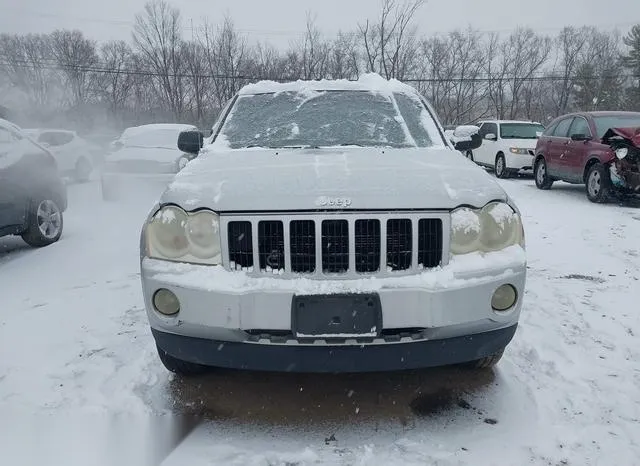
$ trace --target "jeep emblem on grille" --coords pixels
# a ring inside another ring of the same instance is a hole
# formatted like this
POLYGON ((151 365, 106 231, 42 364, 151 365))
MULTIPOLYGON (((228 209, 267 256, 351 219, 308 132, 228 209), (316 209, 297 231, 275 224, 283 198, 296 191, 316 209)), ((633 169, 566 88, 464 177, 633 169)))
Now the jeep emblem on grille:
POLYGON ((322 196, 316 199, 316 206, 321 207, 336 207, 338 208, 343 207, 347 207, 351 206, 352 202, 351 198, 343 198, 339 197, 335 198, 331 197, 322 196))

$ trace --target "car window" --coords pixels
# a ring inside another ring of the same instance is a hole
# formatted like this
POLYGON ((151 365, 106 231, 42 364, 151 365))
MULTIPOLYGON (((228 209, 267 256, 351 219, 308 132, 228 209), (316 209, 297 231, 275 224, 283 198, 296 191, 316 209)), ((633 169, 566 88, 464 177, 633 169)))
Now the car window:
POLYGON ((487 127, 488 129, 487 123, 481 123, 479 126, 480 129, 479 129, 478 133, 482 139, 485 135, 489 133, 488 132, 487 127))
POLYGON ((504 139, 536 139, 544 132, 544 126, 539 124, 521 123, 502 123, 500 126, 500 137, 504 139))
POLYGON ((557 123, 554 123, 554 124, 546 128, 544 132, 543 131, 543 136, 549 136, 553 135, 555 130, 557 127, 557 123))
MULTIPOLYGON (((252 147, 265 147, 276 148, 305 146, 324 147, 347 145, 356 145, 372 147, 424 147, 431 144, 430 139, 426 139, 414 129, 417 138, 409 137, 415 133, 407 135, 404 117, 398 112, 397 101, 390 95, 366 91, 310 91, 300 92, 291 91, 240 96, 224 123, 217 141, 232 149, 252 147)), ((415 119, 410 124, 420 126, 422 131, 429 131, 430 126, 437 128, 426 109, 419 122, 415 119)))
POLYGON ((485 135, 488 134, 493 134, 497 136, 498 134, 498 127, 496 123, 486 123, 486 130, 485 135))
POLYGON ((64 145, 70 143, 73 139, 73 134, 66 132, 46 132, 42 133, 38 139, 38 142, 47 144, 53 147, 64 145))
POLYGON ((571 125, 569 132, 569 136, 577 135, 581 135, 592 136, 590 128, 586 119, 582 117, 576 117, 571 125))
POLYGON ((636 127, 640 126, 640 114, 633 114, 629 115, 601 116, 594 117, 595 124, 598 138, 601 139, 608 129, 615 128, 632 127, 636 127))
POLYGON ((565 119, 560 121, 557 125, 554 131, 553 135, 556 137, 568 137, 568 134, 569 128, 573 120, 573 118, 567 118, 565 119))
POLYGON ((431 146, 432 142, 427 130, 423 124, 424 113, 428 113, 422 102, 416 99, 412 99, 408 96, 400 93, 395 93, 394 96, 397 102, 399 110, 408 127, 410 133, 418 146, 423 147, 431 146))

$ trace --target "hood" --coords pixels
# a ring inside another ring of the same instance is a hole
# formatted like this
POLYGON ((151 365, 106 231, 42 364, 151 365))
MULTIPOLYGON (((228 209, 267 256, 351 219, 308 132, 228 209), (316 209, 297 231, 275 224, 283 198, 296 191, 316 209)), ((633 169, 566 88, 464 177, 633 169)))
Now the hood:
POLYGON ((132 161, 154 161, 160 163, 174 163, 179 159, 182 154, 182 152, 176 148, 150 147, 124 147, 117 151, 108 155, 107 160, 109 162, 132 161))
POLYGON ((611 138, 614 137, 619 136, 626 139, 630 141, 630 143, 639 148, 640 148, 640 127, 630 127, 628 128, 610 128, 604 135, 602 139, 603 143, 608 144, 611 138))
POLYGON ((219 212, 294 211, 308 211, 331 208, 333 202, 349 209, 393 210, 398 209, 451 209, 463 204, 480 207, 493 200, 507 200, 505 192, 487 172, 452 149, 380 149, 374 148, 340 149, 327 148, 323 149, 295 149, 275 150, 255 149, 203 154, 187 165, 175 178, 162 195, 160 202, 177 204, 188 210, 209 208, 219 212))

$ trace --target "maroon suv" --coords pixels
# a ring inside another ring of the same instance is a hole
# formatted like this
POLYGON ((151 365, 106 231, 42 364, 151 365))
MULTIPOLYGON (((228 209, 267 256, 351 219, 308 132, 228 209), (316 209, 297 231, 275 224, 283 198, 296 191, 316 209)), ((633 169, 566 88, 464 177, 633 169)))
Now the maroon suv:
POLYGON ((548 126, 539 139, 535 150, 534 173, 536 185, 539 189, 549 189, 556 180, 577 184, 586 184, 587 197, 593 202, 605 202, 611 192, 611 167, 617 159, 610 145, 603 143, 603 137, 610 128, 627 128, 640 127, 640 112, 602 112, 589 112, 568 114, 557 118, 548 126))

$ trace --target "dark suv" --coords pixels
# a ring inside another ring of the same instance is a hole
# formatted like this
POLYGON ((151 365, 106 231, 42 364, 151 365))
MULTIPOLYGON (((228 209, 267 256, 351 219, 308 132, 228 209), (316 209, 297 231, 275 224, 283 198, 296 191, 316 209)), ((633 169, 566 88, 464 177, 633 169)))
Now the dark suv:
POLYGON ((586 184, 587 197, 593 202, 605 202, 610 192, 611 182, 610 166, 615 159, 615 155, 608 144, 603 143, 603 137, 610 128, 628 128, 640 126, 640 112, 606 112, 593 112, 575 113, 562 116, 552 121, 539 139, 535 150, 534 173, 536 185, 539 189, 549 189, 556 180, 577 184, 586 184))
POLYGON ((56 242, 61 236, 63 228, 63 213, 67 207, 67 197, 66 188, 59 175, 55 159, 48 151, 23 134, 19 127, 5 120, 0 119, 0 236, 11 235, 20 235, 30 246, 41 247, 56 242))

